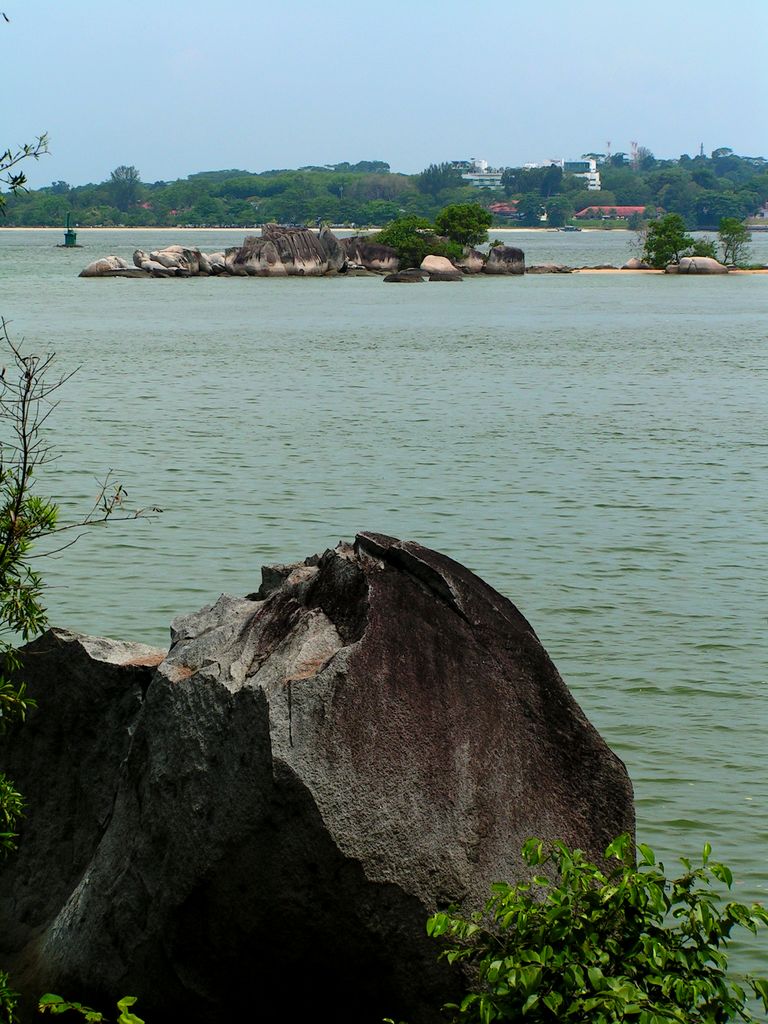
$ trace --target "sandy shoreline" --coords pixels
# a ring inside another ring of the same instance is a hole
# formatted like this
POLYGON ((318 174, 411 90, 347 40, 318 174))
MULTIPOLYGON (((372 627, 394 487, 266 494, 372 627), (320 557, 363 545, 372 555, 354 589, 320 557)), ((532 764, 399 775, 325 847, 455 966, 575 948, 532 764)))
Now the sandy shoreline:
MULTIPOLYGON (((110 231, 119 232, 227 232, 238 233, 259 231, 263 225, 246 227, 202 227, 179 226, 171 227, 163 226, 153 227, 141 226, 137 227, 125 226, 81 227, 75 225, 75 230, 79 233, 110 231)), ((558 233, 557 229, 512 227, 489 228, 489 235, 502 234, 535 234, 558 233)), ((63 226, 0 226, 0 232, 14 232, 35 231, 58 232, 63 234, 63 226)), ((354 228, 341 225, 332 225, 331 230, 364 233, 380 231, 381 227, 374 226, 354 228)), ((632 233, 627 229, 611 229, 583 228, 580 233, 597 233, 601 234, 632 233)), ((314 227, 309 230, 320 230, 314 227)))

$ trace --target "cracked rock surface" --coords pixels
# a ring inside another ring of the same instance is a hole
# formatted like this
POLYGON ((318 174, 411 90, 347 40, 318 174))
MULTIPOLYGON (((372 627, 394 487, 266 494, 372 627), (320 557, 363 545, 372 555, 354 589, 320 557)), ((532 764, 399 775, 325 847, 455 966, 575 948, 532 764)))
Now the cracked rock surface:
POLYGON ((172 622, 170 652, 53 630, 24 649, 24 677, 40 707, 2 743, 2 767, 29 800, 19 853, 3 865, 0 877, 0 961, 29 1002, 47 990, 92 1004, 138 994, 140 1014, 155 1022, 183 1018, 193 1023, 252 1015, 254 995, 291 1021, 329 1005, 340 1022, 377 1023, 385 1016, 427 1024, 440 1020, 439 1005, 456 994, 456 979, 425 935, 425 917, 436 908, 459 902, 468 910, 483 905, 491 882, 523 877, 519 848, 530 835, 577 844, 596 858, 617 833, 634 829, 632 791, 624 766, 585 719, 525 618, 516 607, 459 563, 415 543, 363 532, 355 540, 295 565, 267 567, 259 590, 245 599, 222 596, 215 604, 172 622))

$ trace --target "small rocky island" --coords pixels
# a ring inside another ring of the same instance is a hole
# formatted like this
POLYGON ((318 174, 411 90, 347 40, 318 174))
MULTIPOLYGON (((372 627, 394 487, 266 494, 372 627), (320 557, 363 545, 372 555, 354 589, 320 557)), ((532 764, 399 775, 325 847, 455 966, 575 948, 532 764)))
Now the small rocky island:
POLYGON ((386 283, 413 283, 463 280, 465 276, 482 275, 565 274, 584 272, 640 271, 652 274, 727 274, 730 269, 710 257, 696 256, 684 257, 662 269, 656 269, 634 257, 620 267, 609 265, 576 267, 551 263, 526 266, 525 255, 520 248, 496 244, 486 253, 466 245, 460 257, 451 259, 441 255, 427 255, 418 266, 400 270, 397 250, 362 235, 339 238, 326 225, 317 232, 308 228, 266 224, 260 236, 247 236, 242 245, 207 254, 197 248, 175 244, 153 251, 135 250, 131 264, 121 257, 110 255, 96 260, 83 269, 79 276, 86 278, 156 278, 208 276, 279 277, 381 276, 386 283))
MULTIPOLYGON (((207 254, 197 249, 175 244, 149 253, 140 250, 134 251, 132 264, 114 254, 95 260, 80 272, 80 277, 187 277, 198 276, 317 277, 345 274, 396 275, 399 269, 398 255, 394 248, 372 242, 363 235, 340 239, 326 226, 317 233, 309 229, 269 224, 263 228, 261 236, 247 237, 242 245, 207 254)), ((440 256, 429 256, 409 280, 460 280, 464 275, 481 273, 520 275, 526 271, 523 251, 515 247, 496 246, 486 255, 469 247, 462 258, 454 263, 440 256), (438 261, 438 265, 426 266, 427 260, 438 261)))
POLYGON ((441 1004, 457 995, 457 976, 425 933, 426 915, 454 903, 468 910, 483 905, 493 881, 527 878, 520 847, 529 836, 563 840, 597 859, 616 834, 634 831, 633 794, 625 767, 584 716, 526 618, 512 603, 456 561, 416 543, 369 532, 296 564, 265 567, 259 588, 246 597, 221 596, 214 604, 172 622, 170 651, 51 629, 21 651, 29 695, 37 701, 24 728, 10 726, 3 763, 29 801, 17 855, 0 869, 0 956, 29 1010, 47 990, 109 1010, 120 995, 137 995, 142 1018, 193 1023, 251 1019, 254 1003, 280 1008, 286 1020, 310 1019, 324 1005, 341 1024, 379 1024, 385 1016, 420 1024, 439 1024, 441 1004))

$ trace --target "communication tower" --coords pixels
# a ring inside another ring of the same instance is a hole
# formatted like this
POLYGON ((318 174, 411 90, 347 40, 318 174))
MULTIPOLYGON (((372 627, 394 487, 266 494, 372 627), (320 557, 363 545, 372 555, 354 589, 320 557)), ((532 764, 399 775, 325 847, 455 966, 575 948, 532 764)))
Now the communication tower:
POLYGON ((610 163, 611 153, 611 140, 606 140, 606 155, 605 157, 606 163, 610 163))
POLYGON ((638 145, 638 141, 631 141, 631 163, 634 170, 637 171, 639 166, 638 145))

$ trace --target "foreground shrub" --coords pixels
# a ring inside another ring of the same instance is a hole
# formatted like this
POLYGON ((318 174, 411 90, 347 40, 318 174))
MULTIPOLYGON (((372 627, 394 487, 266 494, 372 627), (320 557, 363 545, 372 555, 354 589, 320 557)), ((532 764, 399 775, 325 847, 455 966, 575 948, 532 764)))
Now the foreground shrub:
MULTIPOLYGON (((87 1024, 101 1024, 107 1020, 103 1014, 78 1002, 70 1002, 53 993, 47 993, 40 998, 38 1009, 42 1013, 48 1012, 55 1015, 73 1012, 83 1017, 87 1024)), ((128 996, 117 1001, 117 1007, 119 1014, 116 1020, 116 1024, 144 1024, 143 1020, 129 1010, 137 1001, 136 997, 128 996)))
MULTIPOLYGON (((712 881, 732 886, 731 871, 724 865, 710 861, 711 847, 705 846, 700 867, 681 858, 685 871, 678 879, 668 879, 650 848, 640 843, 638 866, 630 836, 622 835, 608 847, 601 867, 559 841, 547 850, 539 840, 529 840, 523 847, 524 862, 543 873, 534 874, 530 883, 494 885, 484 912, 465 917, 453 912, 436 913, 428 922, 428 933, 450 943, 442 955, 465 968, 469 991, 461 1003, 446 1006, 457 1022, 525 1021, 531 1024, 632 1022, 636 1024, 722 1024, 734 1018, 752 1022, 744 987, 726 977, 727 961, 725 949, 735 926, 754 932, 768 921, 768 913, 762 906, 723 902, 712 881)), ((768 980, 748 977, 745 982, 768 1009, 768 980)))

